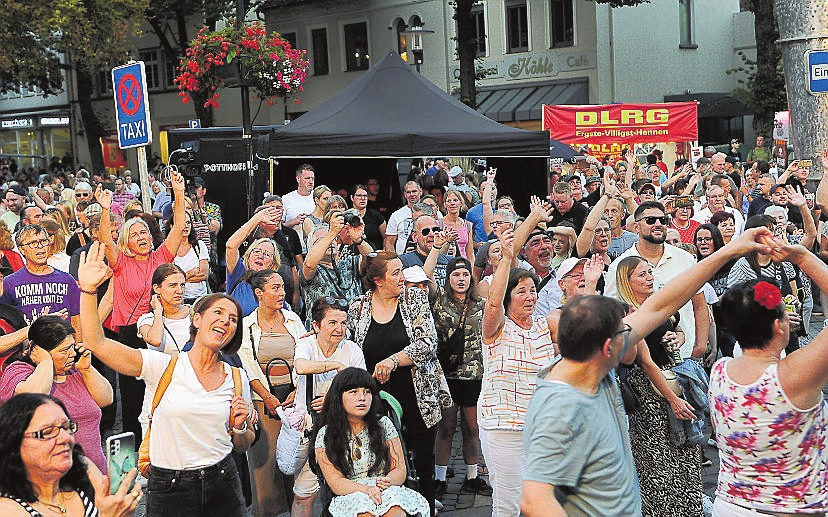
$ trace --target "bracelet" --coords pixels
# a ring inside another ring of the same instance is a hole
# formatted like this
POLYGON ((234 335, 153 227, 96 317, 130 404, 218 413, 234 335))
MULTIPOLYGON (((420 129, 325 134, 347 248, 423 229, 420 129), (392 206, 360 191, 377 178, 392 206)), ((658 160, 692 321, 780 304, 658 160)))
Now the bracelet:
POLYGON ((84 294, 93 295, 97 296, 98 292, 96 291, 88 291, 83 289, 79 287, 80 292, 84 294))
POLYGON ((390 356, 391 362, 392 360, 393 366, 392 371, 394 371, 398 368, 400 363, 398 358, 395 353, 394 355, 390 356))
POLYGON ((247 432, 248 428, 247 420, 245 420, 241 428, 238 429, 235 427, 232 428, 233 433, 239 435, 245 434, 247 432))

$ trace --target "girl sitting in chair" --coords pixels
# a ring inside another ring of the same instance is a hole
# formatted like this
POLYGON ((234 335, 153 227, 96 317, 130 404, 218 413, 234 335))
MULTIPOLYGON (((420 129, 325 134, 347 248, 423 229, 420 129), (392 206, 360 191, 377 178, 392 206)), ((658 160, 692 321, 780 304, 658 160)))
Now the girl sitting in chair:
POLYGON ((399 517, 406 515, 425 517, 429 516, 429 504, 420 494, 402 486, 406 478, 406 466, 398 433, 389 418, 378 414, 380 407, 380 397, 376 382, 365 370, 350 367, 339 372, 332 382, 325 399, 320 426, 315 442, 315 457, 327 484, 335 495, 329 508, 331 514, 338 517, 376 516, 399 517))

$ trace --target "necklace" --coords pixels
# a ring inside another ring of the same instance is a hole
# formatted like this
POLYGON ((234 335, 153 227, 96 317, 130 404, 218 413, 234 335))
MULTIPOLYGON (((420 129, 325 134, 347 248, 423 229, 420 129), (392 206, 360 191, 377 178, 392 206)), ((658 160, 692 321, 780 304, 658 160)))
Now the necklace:
POLYGON ((59 496, 60 502, 57 504, 47 502, 38 498, 38 502, 50 508, 56 509, 58 511, 62 514, 66 514, 67 510, 64 501, 64 495, 62 491, 59 496))

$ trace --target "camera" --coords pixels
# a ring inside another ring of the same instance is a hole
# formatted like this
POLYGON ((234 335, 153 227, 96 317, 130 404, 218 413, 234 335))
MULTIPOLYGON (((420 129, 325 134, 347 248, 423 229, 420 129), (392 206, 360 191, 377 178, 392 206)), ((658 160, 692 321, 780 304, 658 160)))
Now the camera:
POLYGON ((693 199, 689 196, 679 196, 674 199, 673 206, 676 208, 680 208, 693 207, 694 203, 693 199))

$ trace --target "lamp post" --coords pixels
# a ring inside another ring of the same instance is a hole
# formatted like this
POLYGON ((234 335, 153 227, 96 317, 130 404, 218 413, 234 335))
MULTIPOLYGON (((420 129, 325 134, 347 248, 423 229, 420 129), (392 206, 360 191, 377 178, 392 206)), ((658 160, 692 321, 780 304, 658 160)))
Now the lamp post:
POLYGON ((434 34, 435 31, 425 29, 420 25, 413 25, 408 29, 401 32, 409 37, 410 45, 410 51, 414 57, 415 68, 418 73, 420 73, 420 67, 423 62, 423 48, 422 39, 423 35, 434 34))
MULTIPOLYGON (((246 168, 248 172, 247 195, 247 216, 252 217, 254 207, 253 194, 254 177, 253 160, 253 143, 252 124, 250 110, 249 87, 242 79, 240 88, 241 98, 242 126, 242 141, 245 147, 246 155, 246 168)), ((244 0, 236 0, 236 16, 235 25, 238 30, 243 26, 246 13, 244 0)), ((236 66, 241 66, 237 61, 236 66)))

